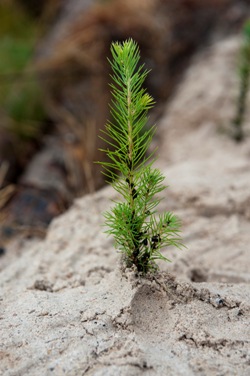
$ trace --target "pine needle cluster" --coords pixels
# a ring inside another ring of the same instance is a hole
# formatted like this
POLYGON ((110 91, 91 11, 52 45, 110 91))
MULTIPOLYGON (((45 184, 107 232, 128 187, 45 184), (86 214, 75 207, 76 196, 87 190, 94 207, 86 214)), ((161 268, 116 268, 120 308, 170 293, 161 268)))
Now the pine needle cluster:
POLYGON ((170 261, 159 252, 165 246, 175 246, 181 249, 182 245, 180 234, 180 224, 176 216, 169 212, 157 216, 156 208, 161 200, 156 195, 166 188, 163 183, 164 177, 158 169, 152 167, 154 160, 147 152, 155 130, 154 126, 149 128, 147 124, 148 120, 147 115, 148 111, 154 104, 154 100, 142 86, 148 73, 144 65, 138 66, 140 55, 138 45, 130 38, 122 43, 112 43, 111 48, 112 60, 109 60, 113 72, 111 76, 113 81, 111 85, 112 101, 110 106, 111 120, 107 122, 102 138, 107 144, 107 148, 103 150, 109 158, 109 162, 98 162, 103 166, 104 172, 114 188, 121 196, 121 202, 115 202, 115 206, 110 211, 105 213, 106 224, 108 228, 107 233, 114 237, 116 247, 123 253, 125 261, 128 267, 135 265, 139 272, 147 273, 151 268, 156 269, 155 260, 160 259, 170 261))

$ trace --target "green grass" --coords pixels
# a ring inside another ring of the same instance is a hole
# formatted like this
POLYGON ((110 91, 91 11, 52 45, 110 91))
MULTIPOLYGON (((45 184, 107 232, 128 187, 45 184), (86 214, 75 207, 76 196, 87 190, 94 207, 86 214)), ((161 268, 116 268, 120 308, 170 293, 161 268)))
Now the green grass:
POLYGON ((40 26, 13 2, 0 4, 0 106, 1 112, 4 116, 0 126, 4 126, 10 131, 15 133, 19 138, 32 139, 40 134, 42 123, 45 117, 42 100, 42 94, 32 66, 32 61, 34 50, 40 30, 40 26))
POLYGON ((246 109, 247 103, 247 98, 249 90, 250 76, 250 19, 244 25, 242 32, 242 43, 240 51, 239 62, 239 92, 237 100, 236 111, 235 116, 233 120, 233 135, 234 139, 238 142, 242 141, 244 138, 243 125, 245 118, 246 109))

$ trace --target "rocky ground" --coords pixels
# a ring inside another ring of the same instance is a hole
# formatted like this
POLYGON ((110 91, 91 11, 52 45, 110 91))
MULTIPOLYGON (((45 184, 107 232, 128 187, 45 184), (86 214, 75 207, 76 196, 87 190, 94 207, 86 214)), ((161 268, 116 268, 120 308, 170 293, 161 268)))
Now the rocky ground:
MULTIPOLYGON (((70 210, 53 221, 45 240, 16 241, 10 244, 8 251, 1 259, 0 290, 0 373, 6 376, 77 375, 113 376, 160 375, 237 375, 246 376, 250 374, 250 275, 249 271, 250 217, 249 163, 250 155, 250 137, 238 145, 229 137, 230 123, 234 115, 238 86, 235 70, 239 39, 225 40, 205 49, 194 58, 159 124, 155 143, 159 145, 159 159, 156 164, 164 171, 169 189, 165 192, 160 210, 172 210, 181 218, 183 225, 183 238, 188 250, 165 249, 163 253, 173 260, 172 264, 160 263, 160 273, 147 279, 137 278, 133 270, 120 270, 119 255, 113 250, 112 239, 106 237, 101 226, 103 222, 102 212, 110 207, 110 198, 114 197, 113 189, 107 188, 77 200, 70 210)), ((250 117, 248 112, 244 129, 249 133, 250 117)))

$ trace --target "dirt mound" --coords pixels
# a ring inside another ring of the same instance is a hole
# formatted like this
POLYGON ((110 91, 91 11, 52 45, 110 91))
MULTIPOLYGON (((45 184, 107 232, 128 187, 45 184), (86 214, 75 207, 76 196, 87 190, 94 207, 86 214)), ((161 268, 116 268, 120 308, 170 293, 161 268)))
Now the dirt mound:
MULTIPOLYGON (((196 57, 159 125, 161 140, 159 167, 164 170, 170 187, 161 203, 161 210, 172 209, 180 216, 183 223, 183 237, 188 249, 181 252, 170 249, 164 250, 164 255, 173 260, 172 264, 160 263, 161 272, 146 279, 135 274, 133 270, 120 270, 118 254, 113 250, 112 239, 106 238, 102 228, 103 218, 101 213, 110 206, 109 198, 114 198, 114 192, 108 188, 78 200, 68 212, 53 221, 45 241, 33 241, 12 245, 7 254, 2 256, 1 287, 1 359, 0 368, 3 375, 93 375, 97 376, 134 375, 248 375, 250 370, 249 343, 250 294, 249 253, 249 201, 249 160, 250 140, 249 136, 242 144, 235 144, 226 132, 221 133, 220 129, 232 119, 235 94, 234 63, 238 49, 238 40, 232 39, 218 44, 196 57)), ((249 114, 246 118, 246 131, 249 123, 249 114)))

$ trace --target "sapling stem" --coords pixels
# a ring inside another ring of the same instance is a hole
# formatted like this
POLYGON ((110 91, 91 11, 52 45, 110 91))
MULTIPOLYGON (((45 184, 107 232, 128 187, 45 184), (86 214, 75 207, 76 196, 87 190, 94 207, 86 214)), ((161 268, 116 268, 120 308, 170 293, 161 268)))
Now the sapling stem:
POLYGON ((111 85, 112 101, 110 106, 111 120, 107 122, 102 138, 111 147, 103 150, 109 158, 109 162, 97 162, 103 166, 103 172, 108 178, 114 188, 121 196, 121 201, 117 202, 110 211, 105 213, 106 224, 108 228, 107 233, 113 235, 116 247, 123 253, 125 262, 128 267, 134 265, 139 272, 146 273, 150 270, 156 268, 155 260, 160 259, 170 261, 160 253, 160 248, 171 245, 179 248, 183 246, 180 235, 180 222, 172 213, 168 212, 157 215, 155 209, 161 200, 156 195, 166 188, 163 184, 164 177, 159 170, 152 167, 154 160, 147 152, 155 130, 154 126, 147 128, 147 112, 154 104, 153 99, 142 86, 148 73, 144 68, 144 65, 138 66, 140 55, 138 46, 131 38, 122 43, 112 43, 111 48, 112 60, 109 60, 113 72, 111 76, 113 81, 111 85))

